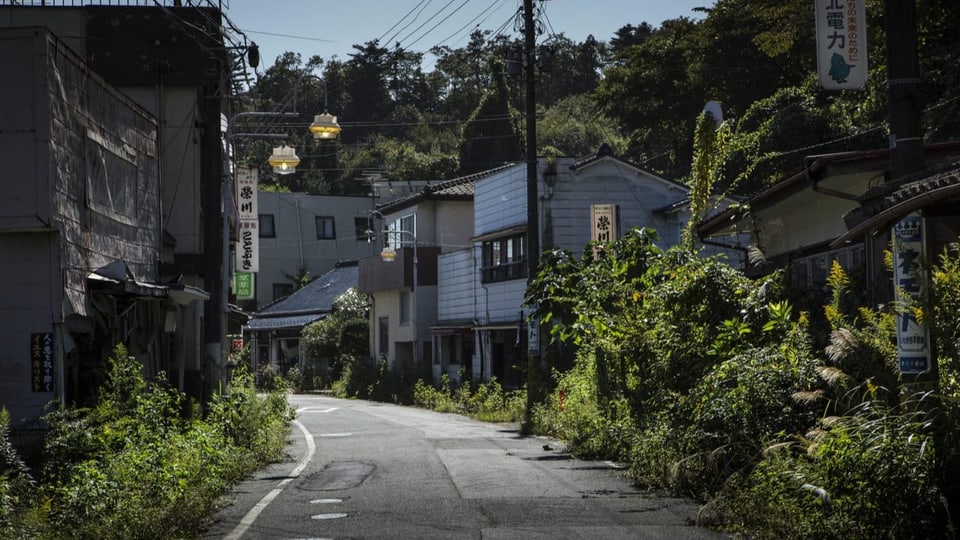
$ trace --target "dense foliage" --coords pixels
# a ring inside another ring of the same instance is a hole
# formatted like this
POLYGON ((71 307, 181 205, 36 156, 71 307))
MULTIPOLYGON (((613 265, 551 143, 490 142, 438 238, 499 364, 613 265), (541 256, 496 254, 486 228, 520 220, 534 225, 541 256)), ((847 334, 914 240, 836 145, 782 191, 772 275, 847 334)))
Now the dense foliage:
POLYGON ((218 497, 246 474, 262 464, 283 458, 287 429, 292 416, 281 388, 262 396, 255 391, 248 373, 237 371, 224 393, 213 398, 206 419, 182 414, 185 396, 163 385, 144 380, 138 362, 120 345, 113 351, 107 380, 95 405, 89 409, 64 409, 51 412, 44 419, 49 425, 41 470, 31 473, 16 458, 9 446, 5 416, 0 431, 0 538, 166 538, 195 536, 200 532, 218 497))
MULTIPOLYGON (((708 1, 697 19, 683 17, 664 21, 657 27, 631 20, 605 40, 591 37, 577 43, 561 33, 539 36, 538 45, 551 52, 537 72, 538 153, 580 156, 594 152, 605 142, 621 155, 664 177, 682 180, 690 178, 696 120, 708 100, 720 102, 731 129, 729 149, 722 157, 724 186, 731 193, 748 193, 800 168, 804 155, 885 147, 888 135, 884 1, 866 0, 870 74, 864 90, 828 93, 817 83, 814 10, 808 0, 783 0, 761 3, 744 0, 708 1)), ((282 124, 303 159, 298 173, 273 180, 295 191, 342 194, 363 192, 365 175, 380 174, 395 180, 433 180, 450 178, 518 158, 523 150, 523 116, 511 112, 525 110, 523 79, 512 63, 522 38, 476 29, 462 48, 435 47, 432 71, 424 70, 424 54, 367 41, 345 60, 284 54, 262 73, 241 102, 245 110, 297 112, 299 118, 282 124), (345 127, 339 141, 316 143, 291 126, 306 126, 325 104, 345 127)), ((916 0, 921 87, 919 97, 927 140, 942 141, 960 137, 960 99, 957 69, 960 14, 952 0, 916 0)), ((243 140, 241 154, 262 165, 270 151, 271 141, 243 140)), ((272 129, 261 118, 251 131, 272 129)))
POLYGON ((303 327, 300 344, 303 349, 304 364, 302 373, 299 369, 286 375, 297 392, 327 388, 331 386, 332 382, 340 378, 345 366, 349 364, 351 358, 366 356, 369 350, 368 337, 369 322, 367 317, 368 301, 356 288, 351 288, 334 302, 330 313, 322 319, 303 327))
POLYGON ((830 329, 825 343, 810 334, 812 313, 796 312, 778 274, 753 282, 717 258, 701 258, 683 248, 659 249, 652 231, 635 231, 606 249, 607 256, 595 260, 591 253, 578 260, 568 253, 550 253, 529 290, 555 340, 577 351, 574 369, 554 371, 554 391, 533 413, 534 430, 565 439, 578 455, 627 461, 634 477, 645 485, 703 499, 713 524, 764 538, 944 538, 953 535, 948 512, 956 511, 960 466, 958 411, 957 317, 960 313, 960 264, 956 256, 944 256, 932 272, 933 313, 919 305, 871 309, 850 301, 855 292, 845 271, 835 263, 829 278, 830 296, 824 299, 821 317, 830 329), (912 309, 934 327, 940 356, 940 393, 919 394, 897 376, 893 309, 912 309))

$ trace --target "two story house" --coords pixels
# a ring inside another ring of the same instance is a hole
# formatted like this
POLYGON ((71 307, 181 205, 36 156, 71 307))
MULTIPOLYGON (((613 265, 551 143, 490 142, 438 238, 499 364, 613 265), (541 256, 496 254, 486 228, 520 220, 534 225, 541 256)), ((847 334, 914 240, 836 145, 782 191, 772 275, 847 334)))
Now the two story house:
POLYGON ((379 206, 370 214, 372 218, 369 239, 376 253, 359 260, 359 290, 371 298, 370 319, 371 323, 370 350, 374 356, 384 359, 392 366, 405 369, 426 368, 434 365, 434 352, 430 329, 437 319, 438 256, 470 248, 473 229, 473 191, 475 182, 480 178, 497 173, 502 169, 488 171, 428 185, 421 190, 379 206))
MULTIPOLYGON (((526 243, 527 217, 526 166, 518 165, 476 181, 474 201, 474 248, 470 254, 457 254, 441 259, 441 268, 461 266, 472 259, 477 270, 469 274, 456 272, 441 274, 438 349, 451 352, 440 360, 461 361, 460 367, 482 381, 495 376, 503 385, 512 387, 522 385, 520 366, 524 363, 529 350, 538 350, 537 334, 527 326, 523 305, 528 276, 526 243), (453 337, 443 335, 448 327, 465 328, 465 321, 471 321, 469 332, 453 337), (478 292, 472 304, 464 302, 459 291, 473 286, 478 292), (473 342, 464 348, 464 338, 473 342)), ((657 230, 660 245, 665 248, 680 243, 683 230, 689 219, 688 186, 659 177, 614 154, 605 144, 595 154, 580 158, 561 157, 552 163, 542 158, 539 163, 538 204, 540 249, 564 249, 579 256, 591 241, 613 241, 633 228, 651 228, 657 230)), ((706 247, 709 253, 727 251, 714 247, 706 247)), ((729 250, 729 257, 738 258, 740 252, 729 250)))

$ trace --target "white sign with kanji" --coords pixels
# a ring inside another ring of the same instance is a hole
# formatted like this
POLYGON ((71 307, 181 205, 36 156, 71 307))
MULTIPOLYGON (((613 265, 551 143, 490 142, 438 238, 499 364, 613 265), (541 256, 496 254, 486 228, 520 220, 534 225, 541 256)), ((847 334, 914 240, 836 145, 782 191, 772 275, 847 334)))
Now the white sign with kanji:
POLYGON ((237 170, 236 177, 236 195, 238 223, 238 238, 236 246, 236 271, 242 273, 253 273, 258 272, 259 248, 259 240, 258 227, 259 223, 257 203, 258 193, 258 172, 256 168, 242 168, 237 170))
POLYGON ((816 24, 817 61, 819 80, 824 88, 830 90, 859 89, 864 86, 868 76, 867 33, 865 7, 865 0, 815 0, 816 24))

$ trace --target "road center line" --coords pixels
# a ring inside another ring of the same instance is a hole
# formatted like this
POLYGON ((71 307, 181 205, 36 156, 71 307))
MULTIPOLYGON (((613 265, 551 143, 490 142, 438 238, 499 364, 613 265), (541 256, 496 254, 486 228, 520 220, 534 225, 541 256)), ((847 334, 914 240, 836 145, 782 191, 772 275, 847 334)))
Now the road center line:
POLYGON ((303 472, 313 457, 316 450, 316 445, 313 437, 307 429, 298 420, 293 420, 292 423, 299 428, 307 443, 307 454, 295 468, 291 472, 288 477, 278 483, 276 487, 263 497, 241 520, 231 533, 224 537, 224 540, 238 540, 252 525, 261 512, 283 491, 285 487, 303 472))

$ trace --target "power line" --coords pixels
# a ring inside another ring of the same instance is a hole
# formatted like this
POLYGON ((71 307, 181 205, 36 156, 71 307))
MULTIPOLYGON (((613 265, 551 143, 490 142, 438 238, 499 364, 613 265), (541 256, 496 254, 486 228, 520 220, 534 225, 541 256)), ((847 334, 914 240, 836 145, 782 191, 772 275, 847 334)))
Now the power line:
POLYGON ((395 28, 414 12, 418 7, 423 6, 414 18, 408 23, 391 36, 390 41, 392 41, 396 36, 398 34, 410 26, 420 15, 423 11, 433 0, 419 0, 421 1, 392 26, 377 40, 381 43, 385 36, 395 28))

